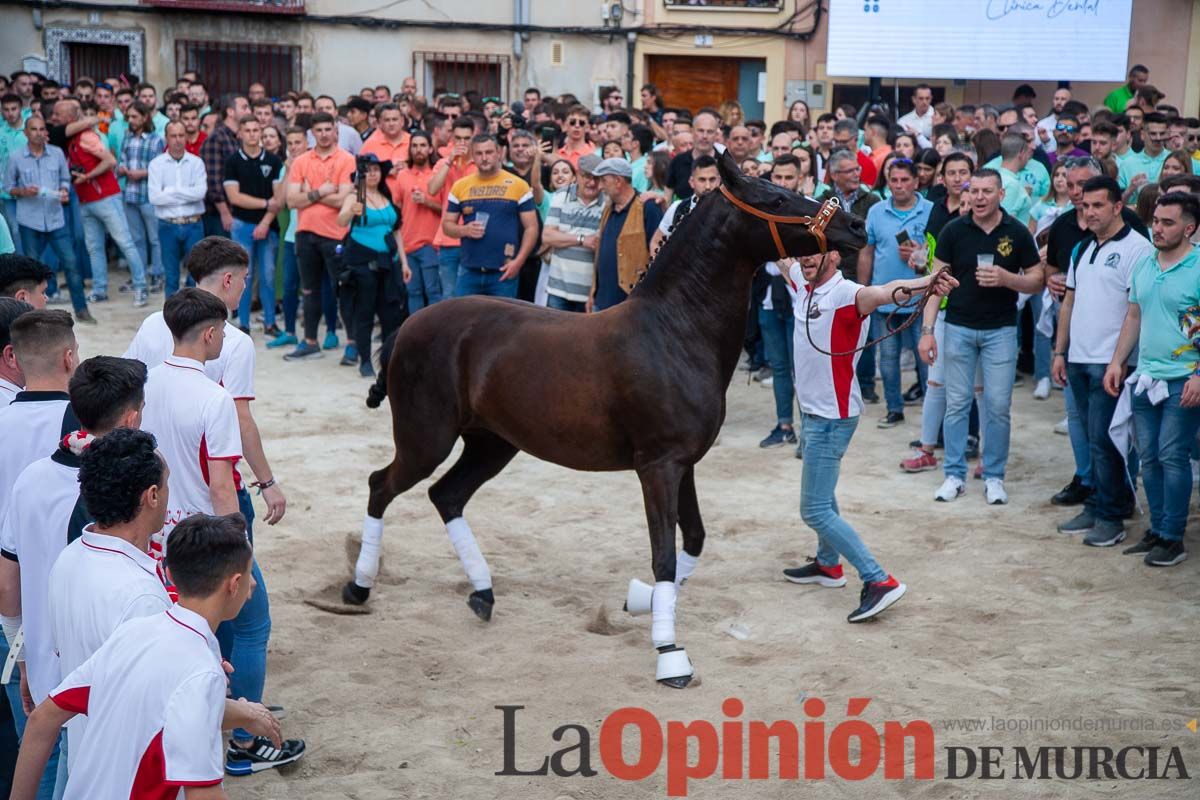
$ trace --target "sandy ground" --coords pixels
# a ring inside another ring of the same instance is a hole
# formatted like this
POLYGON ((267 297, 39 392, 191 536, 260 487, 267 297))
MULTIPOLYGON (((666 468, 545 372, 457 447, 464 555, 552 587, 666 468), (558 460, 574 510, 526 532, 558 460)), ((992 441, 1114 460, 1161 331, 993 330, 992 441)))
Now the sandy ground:
MULTIPOLYGON (((1192 781, 1012 781, 1014 745, 1179 746, 1190 775, 1200 772, 1200 735, 1179 727, 1200 712, 1196 680, 1200 546, 1191 530, 1192 559, 1173 569, 1153 570, 1114 549, 1096 551, 1053 531, 1065 514, 1047 500, 1073 473, 1068 441, 1050 430, 1062 416, 1061 392, 1047 402, 1032 401, 1030 384, 1016 392, 1007 507, 986 507, 980 482, 970 481, 968 496, 948 506, 931 502, 942 473, 903 475, 896 465, 919 430, 919 409, 910 409, 907 425, 887 432, 874 426, 882 408, 870 407, 844 460, 839 498, 843 514, 860 530, 882 564, 910 586, 906 598, 877 622, 849 626, 844 617, 858 604, 859 580, 837 590, 788 585, 779 572, 815 553, 815 537, 797 514, 801 465, 789 448, 763 451, 756 444, 773 424, 772 393, 738 372, 728 392, 729 413, 721 440, 696 469, 709 538, 697 572, 680 596, 678 631, 699 671, 697 684, 682 692, 655 685, 648 617, 631 618, 620 610, 629 577, 652 580, 640 489, 633 473, 580 474, 521 455, 469 505, 468 514, 496 579, 497 607, 490 626, 477 621, 463 602, 470 589, 422 484, 395 501, 386 514, 384 573, 364 616, 336 616, 307 605, 347 579, 367 498, 366 475, 391 460, 390 416, 363 406, 367 383, 331 356, 311 364, 288 364, 258 338, 256 417, 290 507, 277 527, 258 526, 256 542, 274 608, 267 696, 289 710, 284 732, 308 740, 308 756, 289 770, 227 781, 230 798, 665 798, 666 763, 641 783, 618 780, 603 770, 598 745, 601 720, 619 707, 642 706, 662 720, 722 722, 722 700, 741 698, 747 720, 806 720, 798 698, 812 695, 826 700, 826 734, 845 718, 848 697, 872 699, 862 717, 881 730, 884 720, 929 720, 936 731, 936 781, 884 781, 881 769, 866 785, 837 778, 806 782, 709 779, 690 783, 690 797, 893 797, 1198 797, 1192 781), (590 731, 592 777, 502 777, 502 717, 496 705, 526 705, 517 718, 516 765, 528 770, 559 747, 549 735, 557 726, 576 722, 590 731), (1129 727, 1148 717, 1177 728, 1170 731, 1031 733, 946 730, 943 719, 992 718, 1107 718, 1129 727), (1003 746, 1007 779, 945 781, 949 746, 1003 746)), ((83 355, 122 352, 141 318, 124 296, 94 310, 102 325, 79 330, 83 355)), ((1135 519, 1130 536, 1138 539, 1147 523, 1135 519)))

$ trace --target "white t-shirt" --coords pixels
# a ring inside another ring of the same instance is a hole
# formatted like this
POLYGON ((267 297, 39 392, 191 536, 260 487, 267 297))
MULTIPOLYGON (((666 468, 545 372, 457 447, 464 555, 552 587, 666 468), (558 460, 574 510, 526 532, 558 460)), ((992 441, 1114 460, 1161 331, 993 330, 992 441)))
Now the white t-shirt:
POLYGON ((53 453, 66 435, 79 429, 79 424, 69 406, 69 398, 66 392, 42 391, 21 391, 11 403, 0 408, 0 504, 0 520, 3 519, 13 485, 22 471, 30 464, 53 453))
POLYGON ((1078 251, 1072 254, 1065 285, 1075 293, 1070 325, 1069 362, 1083 364, 1108 364, 1113 356, 1127 309, 1130 281, 1134 267, 1154 248, 1145 237, 1126 225, 1119 233, 1098 247, 1094 236, 1090 234, 1078 245, 1078 251))
POLYGON ((4 378, 0 378, 0 407, 8 405, 23 388, 4 378))
POLYGON ((182 787, 220 785, 224 772, 224 742, 221 731, 227 680, 222 669, 218 644, 205 619, 178 604, 167 611, 123 623, 90 659, 72 671, 51 694, 52 701, 62 709, 88 715, 88 724, 78 743, 72 742, 70 774, 64 800, 125 800, 132 797, 182 797, 182 787), (140 793, 134 794, 135 779, 140 793))
MULTIPOLYGON (((212 380, 224 386, 235 400, 254 400, 255 351, 252 338, 227 321, 224 326, 224 340, 219 357, 204 363, 204 373, 212 380)), ((146 317, 123 356, 141 361, 149 368, 157 367, 174 351, 174 340, 160 310, 146 317)))
MULTIPOLYGON (((57 658, 56 664, 61 672, 46 689, 47 693, 94 654, 123 622, 160 613, 170 608, 172 603, 157 573, 155 560, 147 553, 139 550, 125 540, 97 532, 88 524, 79 537, 62 551, 46 579, 51 639, 57 658)), ((69 747, 68 753, 69 764, 73 772, 77 749, 85 730, 87 717, 79 716, 68 722, 69 747)), ((29 622, 26 614, 26 641, 29 641, 29 622)))
POLYGON ((932 133, 934 111, 932 106, 929 106, 925 114, 920 116, 916 114, 915 109, 900 117, 897 121, 897 125, 903 129, 912 129, 918 134, 927 138, 931 137, 932 133))
POLYGON ((858 314, 855 297, 862 286, 846 279, 836 270, 828 281, 814 291, 804 280, 802 269, 798 263, 791 266, 790 275, 792 282, 801 288, 794 304, 795 323, 794 344, 795 384, 797 399, 802 412, 830 419, 844 419, 861 415, 863 406, 860 388, 855 376, 855 366, 862 352, 833 357, 817 351, 809 342, 809 332, 816 344, 824 350, 837 353, 853 350, 865 343, 868 333, 867 317, 858 314))
POLYGON ((41 703, 62 678, 51 629, 49 577, 56 560, 71 539, 78 537, 87 521, 86 512, 79 499, 78 456, 60 447, 52 456, 35 461, 23 470, 15 483, 6 514, 0 528, 0 546, 6 556, 20 565, 20 596, 25 635, 25 654, 30 692, 35 703, 41 703))
MULTIPOLYGON (((678 209, 683 200, 677 200, 672 202, 665 212, 659 224, 657 230, 665 236, 669 234, 670 228, 674 221, 678 209)), ((693 207, 698 200, 698 196, 694 195, 687 200, 693 207)))
POLYGON ((159 561, 165 556, 165 542, 170 531, 180 520, 197 513, 213 514, 213 510, 208 484, 208 461, 220 459, 235 462, 242 456, 240 433, 235 405, 230 393, 207 377, 200 361, 172 355, 150 370, 146 385, 142 429, 154 435, 170 470, 168 510, 164 530, 151 539, 150 552, 159 561))

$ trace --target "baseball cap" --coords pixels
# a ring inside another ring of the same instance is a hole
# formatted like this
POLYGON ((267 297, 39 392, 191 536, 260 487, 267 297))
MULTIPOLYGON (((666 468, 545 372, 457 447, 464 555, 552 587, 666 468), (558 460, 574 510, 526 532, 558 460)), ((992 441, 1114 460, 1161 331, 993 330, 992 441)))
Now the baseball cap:
POLYGON ((624 159, 620 158, 609 158, 604 160, 590 173, 597 177, 612 175, 628 179, 632 179, 632 169, 630 163, 624 159))

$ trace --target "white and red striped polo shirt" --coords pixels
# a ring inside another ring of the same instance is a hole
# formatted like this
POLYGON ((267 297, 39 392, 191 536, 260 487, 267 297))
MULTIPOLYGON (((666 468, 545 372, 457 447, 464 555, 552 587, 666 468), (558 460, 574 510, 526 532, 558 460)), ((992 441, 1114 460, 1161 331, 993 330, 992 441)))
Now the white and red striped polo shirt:
POLYGON ((221 666, 218 643, 205 618, 177 604, 168 611, 123 623, 91 658, 72 671, 50 695, 51 700, 64 710, 88 715, 88 725, 78 745, 71 741, 71 764, 64 800, 164 800, 182 797, 182 787, 220 785, 224 768, 224 744, 221 732, 227 683, 221 666))
MULTIPOLYGON (((128 620, 158 614, 170 608, 172 603, 158 575, 154 558, 125 540, 95 531, 93 525, 87 525, 78 538, 63 550, 54 563, 47 580, 49 631, 58 669, 48 691, 97 652, 119 626, 128 620)), ((74 767, 76 748, 86 727, 86 717, 79 716, 67 724, 69 738, 68 757, 70 766, 74 767)))
POLYGON ((208 461, 213 460, 229 460, 236 463, 242 456, 240 432, 235 404, 229 392, 206 376, 201 362, 171 354, 159 365, 149 370, 141 428, 155 436, 158 448, 169 466, 169 495, 167 515, 163 531, 151 539, 150 553, 160 560, 165 556, 164 543, 170 531, 180 520, 197 513, 214 514, 209 488, 208 461))
POLYGON ((863 408, 861 391, 855 376, 855 369, 860 353, 832 357, 815 349, 809 339, 826 352, 841 353, 856 349, 865 342, 869 333, 868 318, 859 314, 856 305, 856 295, 862 286, 847 279, 836 269, 832 277, 814 290, 804 279, 801 267, 795 263, 790 269, 790 278, 800 288, 794 304, 795 323, 794 336, 795 381, 797 400, 802 412, 830 419, 845 419, 861 415, 863 408))

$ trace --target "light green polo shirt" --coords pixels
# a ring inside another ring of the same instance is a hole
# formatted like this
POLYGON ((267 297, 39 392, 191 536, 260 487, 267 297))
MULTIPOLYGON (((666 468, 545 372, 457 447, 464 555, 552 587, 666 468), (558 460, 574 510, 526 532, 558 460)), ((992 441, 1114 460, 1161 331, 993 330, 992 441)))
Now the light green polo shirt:
MULTIPOLYGON (((6 121, 0 119, 0 183, 2 183, 9 156, 25 147, 27 141, 23 127, 11 128, 6 121)), ((11 196, 0 188, 0 199, 11 199, 11 196)))
MULTIPOLYGON (((1050 177, 1045 167, 1038 160, 1030 159, 1024 168, 1016 174, 1026 186, 1031 187, 1033 197, 1044 198, 1050 189, 1050 177)), ((985 168, 996 169, 1000 168, 1002 161, 1001 156, 997 156, 984 165, 985 168)))
POLYGON ((646 177, 645 170, 648 156, 644 154, 631 163, 632 175, 632 184, 638 192, 644 192, 650 190, 650 179, 646 177))
POLYGON ((1196 343, 1200 342, 1200 253, 1194 247, 1183 260, 1165 272, 1160 270, 1158 251, 1152 251, 1136 265, 1132 274, 1129 301, 1139 305, 1141 314, 1138 360, 1138 371, 1155 379, 1168 380, 1189 377, 1200 365, 1200 353, 1196 343))
POLYGON ((1122 159, 1118 159, 1118 183, 1122 189, 1128 188, 1131 179, 1140 173, 1145 173, 1149 182, 1157 182, 1163 164, 1168 154, 1167 148, 1163 149, 1156 158, 1148 156, 1145 152, 1135 152, 1131 151, 1122 159))
POLYGON ((994 168, 1001 175, 1004 197, 1001 203, 1001 207, 1023 225, 1028 225, 1030 219, 1033 202, 1029 192, 1025 188, 1026 184, 1022 180, 1019 175, 1002 166, 998 165, 994 168))

